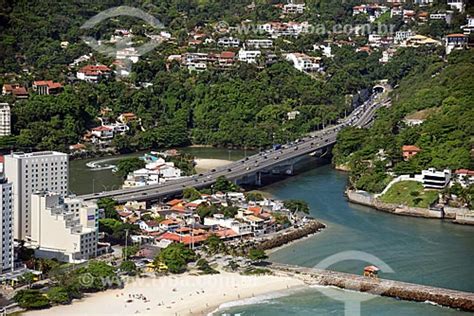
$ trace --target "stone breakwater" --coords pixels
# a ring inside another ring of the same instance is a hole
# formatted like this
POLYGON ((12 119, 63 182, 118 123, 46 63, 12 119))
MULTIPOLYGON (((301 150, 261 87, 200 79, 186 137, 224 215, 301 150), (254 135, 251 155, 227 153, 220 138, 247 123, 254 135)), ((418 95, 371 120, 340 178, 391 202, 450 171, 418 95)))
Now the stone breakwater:
POLYGON ((283 246, 291 242, 308 236, 316 233, 320 231, 326 227, 326 225, 315 220, 311 220, 311 221, 307 223, 302 227, 285 232, 270 239, 263 241, 256 246, 259 249, 263 250, 267 250, 283 246))
POLYGON ((302 279, 308 284, 326 286, 333 286, 344 289, 374 294, 408 301, 425 302, 429 301, 439 305, 471 312, 474 312, 474 293, 435 287, 377 278, 371 278, 358 275, 327 270, 315 269, 275 263, 271 263, 270 267, 276 274, 281 273, 302 279))

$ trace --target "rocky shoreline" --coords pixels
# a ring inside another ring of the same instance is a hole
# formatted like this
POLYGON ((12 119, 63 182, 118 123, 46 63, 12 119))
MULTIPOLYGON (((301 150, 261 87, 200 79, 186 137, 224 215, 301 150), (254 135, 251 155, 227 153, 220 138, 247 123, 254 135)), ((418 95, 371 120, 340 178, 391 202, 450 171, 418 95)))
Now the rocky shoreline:
POLYGON ((269 250, 280 247, 297 240, 301 239, 318 232, 327 227, 322 223, 315 220, 311 220, 310 222, 306 224, 302 227, 294 230, 290 232, 279 235, 269 240, 265 240, 257 245, 256 248, 263 250, 269 250))

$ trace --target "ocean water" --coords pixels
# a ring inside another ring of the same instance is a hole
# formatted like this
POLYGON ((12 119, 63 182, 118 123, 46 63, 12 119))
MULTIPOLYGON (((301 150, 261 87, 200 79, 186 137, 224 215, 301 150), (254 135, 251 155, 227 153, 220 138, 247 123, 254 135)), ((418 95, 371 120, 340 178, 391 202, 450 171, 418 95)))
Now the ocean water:
MULTIPOLYGON (((312 215, 329 225, 323 232, 273 253, 269 258, 274 261, 310 267, 318 265, 328 257, 341 255, 348 251, 358 251, 372 255, 386 263, 395 272, 380 274, 385 278, 474 292, 474 227, 457 225, 445 221, 398 216, 377 211, 370 208, 348 203, 343 195, 347 174, 333 170, 328 166, 323 166, 269 186, 264 189, 279 199, 297 198, 306 200, 310 205, 312 215)), ((304 315, 345 315, 345 304, 323 295, 318 289, 308 289, 294 293, 279 293, 274 298, 266 296, 248 301, 236 302, 223 306, 214 315, 259 315, 263 316, 304 315)), ((467 315, 467 313, 428 304, 399 301, 391 298, 369 297, 365 294, 357 294, 362 299, 371 298, 360 305, 361 315, 467 315)), ((358 260, 347 260, 330 265, 330 269, 359 274, 368 263, 358 260)), ((357 310, 349 307, 347 315, 357 314, 357 310)))

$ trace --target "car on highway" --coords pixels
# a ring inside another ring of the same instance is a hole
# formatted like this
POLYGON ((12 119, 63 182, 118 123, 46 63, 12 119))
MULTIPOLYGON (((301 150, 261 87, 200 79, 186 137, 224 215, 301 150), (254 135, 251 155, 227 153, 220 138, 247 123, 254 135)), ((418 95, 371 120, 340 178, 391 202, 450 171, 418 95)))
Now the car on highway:
POLYGON ((279 158, 279 156, 277 156, 273 158, 275 159, 273 160, 278 160, 279 158))
POLYGON ((228 172, 232 172, 232 169, 230 168, 227 169, 228 172))
POLYGON ((215 169, 211 169, 211 172, 215 172, 217 170, 215 169))

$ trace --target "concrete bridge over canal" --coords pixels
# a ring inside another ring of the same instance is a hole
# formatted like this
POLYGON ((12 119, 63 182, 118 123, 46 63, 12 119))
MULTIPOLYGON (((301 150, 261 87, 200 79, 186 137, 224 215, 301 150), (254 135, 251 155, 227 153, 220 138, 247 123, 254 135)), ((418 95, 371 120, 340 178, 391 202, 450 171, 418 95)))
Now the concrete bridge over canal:
POLYGON ((211 186, 219 176, 223 176, 239 184, 261 184, 262 174, 292 174, 294 165, 304 157, 310 154, 322 154, 335 144, 338 132, 344 127, 350 126, 365 127, 371 124, 377 109, 390 104, 390 100, 374 94, 370 99, 356 109, 341 123, 316 132, 296 142, 284 145, 279 149, 274 149, 251 156, 205 173, 160 184, 89 194, 79 197, 85 200, 96 200, 100 198, 111 197, 121 204, 131 200, 136 201, 154 201, 180 194, 184 188, 189 187, 202 188, 211 186))

